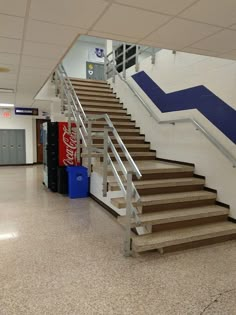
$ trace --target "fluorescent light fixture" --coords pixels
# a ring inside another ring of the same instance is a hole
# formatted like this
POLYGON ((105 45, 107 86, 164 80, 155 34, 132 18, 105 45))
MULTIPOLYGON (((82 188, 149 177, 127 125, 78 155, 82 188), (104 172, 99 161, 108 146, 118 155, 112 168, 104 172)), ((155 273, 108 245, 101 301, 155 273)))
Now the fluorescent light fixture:
POLYGON ((8 88, 0 88, 0 93, 14 93, 14 89, 8 88))
POLYGON ((3 240, 5 240, 14 239, 18 237, 18 233, 17 232, 14 232, 10 233, 0 234, 0 241, 3 240))
POLYGON ((14 104, 12 104, 0 103, 0 107, 8 108, 13 107, 14 107, 14 104))

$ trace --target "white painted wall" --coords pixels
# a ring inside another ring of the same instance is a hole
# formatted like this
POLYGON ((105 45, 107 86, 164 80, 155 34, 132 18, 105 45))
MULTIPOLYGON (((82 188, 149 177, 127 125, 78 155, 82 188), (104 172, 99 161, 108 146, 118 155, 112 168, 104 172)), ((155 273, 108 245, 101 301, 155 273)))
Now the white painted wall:
POLYGON ((94 61, 88 59, 88 55, 89 49, 94 48, 101 48, 106 49, 105 45, 80 41, 76 41, 74 45, 65 57, 63 61, 63 64, 68 75, 68 76, 80 78, 86 78, 86 61, 94 61))
POLYGON ((31 116, 16 116, 12 110, 12 114, 10 118, 3 118, 2 114, 3 110, 0 110, 0 129, 24 129, 25 131, 26 143, 26 164, 30 164, 36 161, 35 159, 36 157, 35 148, 36 150, 36 139, 34 139, 34 134, 36 138, 36 136, 34 131, 35 125, 35 120, 34 118, 33 120, 31 116))
MULTIPOLYGON (((141 128, 141 132, 146 135, 146 140, 151 142, 151 148, 156 150, 158 157, 194 163, 196 167, 195 173, 206 176, 206 186, 217 189, 218 193, 218 200, 231 205, 230 216, 236 218, 236 196, 235 192, 236 174, 236 168, 232 168, 232 163, 228 161, 216 147, 190 123, 182 123, 174 125, 160 125, 149 114, 137 98, 123 82, 116 78, 116 82, 113 86, 118 95, 124 103, 132 117, 141 128)), ((236 62, 232 61, 215 58, 184 53, 177 53, 175 56, 170 50, 161 50, 157 54, 156 65, 151 65, 150 58, 144 60, 140 66, 140 70, 144 70, 165 92, 170 92, 203 84, 232 107, 236 108, 236 94, 235 90, 236 82, 236 62)), ((147 104, 161 120, 186 117, 192 117, 198 120, 222 144, 236 157, 236 146, 196 110, 162 114, 150 100, 142 91, 132 78, 128 78, 129 81, 143 98, 147 104)), ((127 70, 128 77, 134 72, 134 68, 127 70)))

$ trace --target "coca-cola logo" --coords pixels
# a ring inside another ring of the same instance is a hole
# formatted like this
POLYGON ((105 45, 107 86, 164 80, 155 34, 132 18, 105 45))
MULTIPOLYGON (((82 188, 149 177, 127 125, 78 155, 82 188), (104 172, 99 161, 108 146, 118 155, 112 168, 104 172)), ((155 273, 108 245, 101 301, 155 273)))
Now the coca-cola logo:
POLYGON ((63 131, 62 140, 65 146, 65 157, 63 160, 63 164, 66 166, 70 166, 76 164, 76 132, 72 130, 70 134, 69 131, 69 130, 64 124, 63 129, 63 131))

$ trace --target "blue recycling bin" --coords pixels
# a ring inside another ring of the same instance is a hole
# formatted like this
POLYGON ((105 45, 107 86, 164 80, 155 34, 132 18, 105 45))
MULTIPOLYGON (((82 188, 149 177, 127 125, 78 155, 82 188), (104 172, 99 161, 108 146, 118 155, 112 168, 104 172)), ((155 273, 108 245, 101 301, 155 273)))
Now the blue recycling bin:
POLYGON ((89 193, 89 187, 88 170, 86 167, 80 166, 67 166, 68 178, 68 194, 70 198, 81 198, 88 197, 89 193))

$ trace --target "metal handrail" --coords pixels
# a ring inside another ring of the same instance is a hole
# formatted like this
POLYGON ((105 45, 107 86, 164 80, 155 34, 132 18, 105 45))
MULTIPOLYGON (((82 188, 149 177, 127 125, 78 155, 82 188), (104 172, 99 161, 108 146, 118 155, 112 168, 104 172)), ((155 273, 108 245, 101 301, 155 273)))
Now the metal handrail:
MULTIPOLYGON (((188 117, 190 118, 183 118, 168 120, 161 120, 154 112, 146 103, 143 98, 132 86, 116 69, 115 60, 111 59, 113 60, 108 60, 108 65, 112 65, 111 66, 116 75, 123 81, 139 100, 143 106, 153 119, 159 124, 172 124, 184 122, 190 122, 197 127, 214 146, 230 161, 232 162, 234 169, 236 166, 236 159, 233 154, 226 149, 215 137, 211 134, 195 119, 188 117)), ((113 80, 114 82, 114 77, 113 80)))
MULTIPOLYGON (((142 175, 137 166, 119 135, 108 114, 98 115, 86 115, 81 104, 72 84, 63 66, 64 65, 59 65, 56 71, 56 85, 58 89, 57 78, 59 81, 61 99, 63 99, 62 104, 64 103, 64 96, 66 97, 68 106, 69 114, 68 120, 69 122, 69 128, 71 131, 71 115, 73 115, 77 130, 77 159, 80 160, 80 138, 88 151, 88 169, 90 175, 91 169, 91 160, 93 152, 101 152, 101 150, 97 148, 93 148, 92 137, 92 122, 102 119, 105 119, 106 125, 104 128, 104 147, 103 152, 104 156, 103 165, 103 195, 106 196, 107 190, 107 169, 109 164, 110 166, 115 178, 127 202, 127 213, 132 213, 138 225, 140 221, 138 214, 138 210, 132 205, 132 200, 127 199, 131 189, 132 191, 132 196, 139 205, 141 198, 132 180, 130 181, 131 171, 139 180, 142 175), (111 132, 122 151, 126 159, 131 170, 127 169, 120 156, 108 133, 108 129, 111 132), (110 148, 117 163, 121 171, 127 182, 126 188, 109 154, 109 148, 110 148)), ((126 247, 126 253, 129 252, 126 247)))

